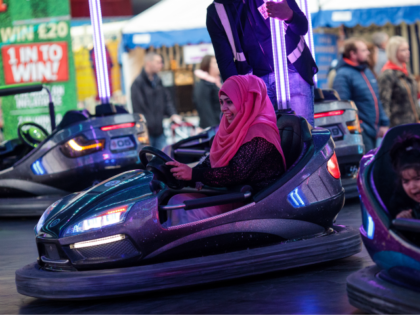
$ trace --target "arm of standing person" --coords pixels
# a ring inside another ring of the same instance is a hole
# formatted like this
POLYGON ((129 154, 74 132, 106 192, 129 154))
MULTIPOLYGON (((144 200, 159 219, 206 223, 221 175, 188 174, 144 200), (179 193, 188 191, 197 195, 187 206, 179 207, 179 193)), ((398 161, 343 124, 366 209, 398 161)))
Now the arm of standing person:
POLYGON ((333 89, 337 91, 339 95, 342 100, 350 100, 352 99, 351 86, 350 78, 346 75, 340 71, 337 71, 333 83, 333 89))
POLYGON ((267 7, 267 11, 270 17, 276 18, 280 20, 284 20, 295 34, 303 36, 308 32, 308 20, 295 1, 296 0, 289 0, 280 2, 269 1, 266 3, 267 7))
POLYGON ((141 87, 136 84, 137 81, 134 81, 131 87, 131 102, 132 100, 133 113, 135 113, 146 114, 147 110, 145 100, 141 91, 141 87))
POLYGON ((382 105, 383 110, 387 117, 391 117, 391 105, 392 99, 393 83, 392 76, 388 75, 387 71, 384 71, 378 78, 378 84, 379 90, 380 100, 383 106, 382 105))
POLYGON ((230 77, 238 74, 235 64, 232 49, 224 29, 220 23, 220 20, 217 14, 214 4, 211 4, 207 10, 207 17, 206 21, 207 29, 211 38, 212 43, 214 48, 216 58, 221 75, 222 79, 225 81, 230 77), (215 22, 218 20, 219 23, 215 22))
POLYGON ((164 99, 165 105, 164 103, 165 109, 165 114, 170 117, 171 120, 178 124, 181 124, 182 122, 182 117, 178 115, 172 100, 172 98, 169 91, 166 87, 163 88, 164 94, 164 99))
MULTIPOLYGON (((379 95, 378 99, 379 115, 379 129, 377 135, 380 138, 384 137, 386 133, 389 129, 390 121, 388 117, 389 117, 386 113, 384 109, 383 103, 382 103, 380 95, 379 95)), ((379 83, 378 84, 379 90, 379 94, 381 94, 381 89, 379 83)))

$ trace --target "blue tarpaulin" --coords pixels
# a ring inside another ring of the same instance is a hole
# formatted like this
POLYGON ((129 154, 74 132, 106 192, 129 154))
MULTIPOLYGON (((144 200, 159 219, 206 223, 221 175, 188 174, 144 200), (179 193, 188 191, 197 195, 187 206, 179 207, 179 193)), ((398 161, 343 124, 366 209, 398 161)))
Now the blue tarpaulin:
POLYGON ((189 44, 210 43, 211 41, 209 34, 206 28, 199 28, 197 29, 189 29, 170 31, 161 31, 144 33, 128 34, 123 34, 123 43, 126 50, 134 49, 135 47, 139 47, 146 48, 151 46, 158 47, 165 46, 169 47, 173 46, 177 44, 181 46, 189 44))
POLYGON ((407 24, 412 24, 420 20, 420 5, 414 6, 389 7, 375 8, 350 9, 346 10, 322 10, 312 14, 312 23, 314 28, 319 27, 337 27, 344 24, 347 27, 353 27, 357 25, 360 25, 365 27, 374 24, 380 26, 389 23, 396 25, 400 25, 403 21, 407 24))

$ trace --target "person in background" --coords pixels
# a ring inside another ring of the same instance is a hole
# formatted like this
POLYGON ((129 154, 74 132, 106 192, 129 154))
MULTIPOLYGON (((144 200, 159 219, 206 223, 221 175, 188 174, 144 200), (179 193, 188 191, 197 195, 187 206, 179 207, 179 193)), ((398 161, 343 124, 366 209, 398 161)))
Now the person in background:
POLYGON ((378 48, 377 57, 377 61, 374 69, 377 76, 378 75, 380 74, 383 67, 387 61, 388 60, 387 55, 385 50, 389 39, 389 37, 386 33, 382 32, 375 32, 372 36, 372 41, 374 45, 378 48))
POLYGON ((193 93, 193 102, 198 112, 200 120, 200 128, 205 128, 218 125, 220 122, 220 116, 221 112, 218 94, 220 87, 222 86, 221 81, 220 74, 215 56, 207 55, 203 57, 199 70, 198 68, 194 73, 199 80, 195 83, 193 93))
POLYGON ((158 53, 150 52, 145 55, 145 65, 140 74, 134 81, 131 87, 131 95, 133 110, 134 113, 139 113, 144 115, 146 119, 149 133, 150 145, 158 149, 162 149, 166 144, 166 139, 164 134, 162 122, 165 115, 169 116, 175 123, 182 123, 182 118, 178 116, 172 101, 169 91, 163 85, 158 73, 162 70, 163 64, 162 58, 158 53))
POLYGON ((376 147, 376 139, 384 136, 388 129, 389 120, 384 111, 379 98, 379 91, 376 78, 372 72, 368 67, 367 62, 370 53, 365 42, 361 39, 351 38, 346 41, 344 46, 343 59, 337 66, 337 73, 333 83, 333 87, 338 93, 343 100, 353 100, 358 108, 358 112, 361 123, 363 140, 367 152, 376 147))
POLYGON ((420 115, 420 109, 417 103, 417 83, 414 77, 409 72, 407 68, 407 63, 410 59, 410 52, 408 43, 406 39, 400 36, 394 36, 389 40, 386 51, 387 51, 388 61, 384 66, 378 79, 381 103, 382 101, 385 111, 390 119, 390 125, 391 127, 403 124, 418 123, 420 115))
POLYGON ((376 78, 378 77, 379 73, 376 72, 375 69, 377 62, 378 52, 378 48, 372 43, 367 43, 367 46, 370 54, 369 55, 367 61, 368 68, 371 70, 375 77, 376 78))
POLYGON ((261 78, 266 84, 269 97, 273 106, 277 108, 277 103, 273 53, 270 25, 270 17, 285 21, 285 30, 286 52, 288 64, 290 92, 290 107, 299 115, 303 117, 313 126, 314 122, 314 86, 313 77, 318 69, 310 51, 304 40, 304 36, 308 31, 308 20, 294 0, 290 0, 279 2, 259 0, 216 0, 207 8, 207 29, 210 35, 223 81, 234 75, 240 75, 253 74, 261 78))

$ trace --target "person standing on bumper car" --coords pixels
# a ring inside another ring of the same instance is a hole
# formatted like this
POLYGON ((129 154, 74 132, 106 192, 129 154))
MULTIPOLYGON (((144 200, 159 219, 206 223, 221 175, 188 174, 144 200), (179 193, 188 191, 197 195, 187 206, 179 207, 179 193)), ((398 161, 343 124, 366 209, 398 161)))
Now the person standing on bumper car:
POLYGON ((273 53, 269 18, 275 18, 285 21, 286 30, 285 35, 291 96, 290 107, 299 115, 305 118, 314 127, 314 86, 313 77, 318 69, 310 51, 305 42, 304 37, 308 30, 308 20, 294 0, 278 2, 259 0, 216 0, 207 8, 207 28, 210 35, 223 81, 235 75, 253 74, 261 78, 266 84, 269 97, 273 106, 277 109, 276 89, 273 58, 273 53))

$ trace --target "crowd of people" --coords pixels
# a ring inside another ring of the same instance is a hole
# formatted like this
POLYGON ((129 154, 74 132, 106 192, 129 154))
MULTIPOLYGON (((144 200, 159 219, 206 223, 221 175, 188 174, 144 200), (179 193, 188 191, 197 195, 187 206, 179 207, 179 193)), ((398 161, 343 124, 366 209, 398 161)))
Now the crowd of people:
MULTIPOLYGON (((285 34, 291 97, 290 106, 295 113, 306 118, 310 124, 314 126, 314 86, 313 77, 318 69, 306 44, 302 39, 309 27, 305 16, 293 0, 285 1, 281 3, 267 2, 265 11, 256 6, 256 2, 252 0, 246 2, 231 0, 218 0, 208 7, 207 26, 215 51, 215 56, 205 56, 195 74, 196 80, 193 93, 193 102, 199 114, 201 128, 218 125, 220 121, 221 110, 218 93, 224 81, 233 76, 253 74, 262 79, 266 86, 267 92, 274 109, 278 108, 276 96, 274 70, 269 21, 269 17, 283 20, 287 26, 285 34), (300 106, 303 102, 306 106, 300 106)), ((410 59, 410 52, 407 40, 399 35, 389 38, 386 33, 377 32, 373 34, 371 44, 360 38, 351 38, 345 41, 341 58, 329 75, 329 86, 337 91, 341 99, 354 101, 358 109, 366 152, 376 147, 389 128, 397 125, 419 122, 420 109, 419 104, 418 82, 409 72, 407 65, 410 59)), ((181 118, 177 113, 169 92, 163 86, 158 74, 162 68, 162 57, 153 52, 146 55, 144 68, 131 87, 132 102, 134 111, 145 115, 148 123, 151 145, 161 149, 166 143, 162 125, 163 116, 167 116, 179 124, 181 118)))
POLYGON ((358 38, 350 38, 344 44, 342 58, 330 74, 331 87, 336 90, 342 99, 354 101, 358 109, 361 123, 363 139, 367 152, 377 146, 378 139, 382 138, 389 128, 399 125, 419 122, 420 109, 419 105, 418 82, 409 72, 407 66, 410 59, 410 52, 407 40, 400 36, 394 36, 390 38, 384 33, 375 33, 372 37, 372 44, 358 38))

